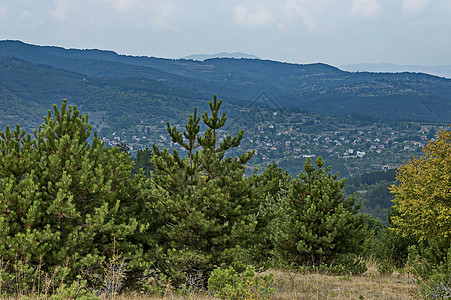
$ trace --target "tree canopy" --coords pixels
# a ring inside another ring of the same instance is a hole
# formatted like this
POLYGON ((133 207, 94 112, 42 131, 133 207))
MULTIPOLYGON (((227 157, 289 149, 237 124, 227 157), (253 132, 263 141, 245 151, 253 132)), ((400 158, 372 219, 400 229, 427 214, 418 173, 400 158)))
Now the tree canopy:
POLYGON ((186 150, 186 157, 181 157, 176 149, 170 154, 167 149, 160 150, 155 144, 153 147, 155 172, 152 178, 155 184, 153 195, 155 199, 155 210, 159 211, 159 217, 161 226, 157 233, 158 240, 173 263, 174 270, 171 274, 176 276, 182 272, 212 271, 214 266, 241 260, 238 254, 245 246, 256 225, 255 215, 258 205, 252 196, 252 186, 244 176, 246 162, 251 158, 253 152, 247 152, 237 157, 227 156, 227 151, 240 145, 244 132, 240 132, 235 136, 227 135, 220 138, 219 131, 224 125, 227 118, 218 114, 223 100, 217 101, 216 96, 210 104, 211 116, 206 112, 201 116, 207 131, 201 134, 200 118, 196 109, 190 117, 183 133, 167 124, 168 132, 172 140, 186 150))
POLYGON ((146 206, 140 192, 145 183, 144 178, 138 175, 132 179, 130 174, 133 167, 127 154, 119 152, 118 148, 108 149, 97 135, 91 136, 91 127, 88 123, 88 115, 83 115, 73 106, 67 108, 65 100, 59 109, 54 104, 53 115, 49 111, 42 124, 34 133, 34 137, 22 131, 18 125, 13 132, 8 126, 0 135, 0 257, 9 261, 19 261, 34 266, 41 264, 44 270, 51 271, 58 267, 67 266, 71 277, 84 268, 99 267, 102 262, 113 255, 113 248, 121 252, 135 271, 139 270, 139 259, 143 244, 135 238, 145 225, 145 217, 146 206))
POLYGON ((435 140, 431 140, 428 145, 423 148, 424 156, 416 158, 399 168, 399 172, 397 176, 399 184, 391 186, 391 191, 395 197, 393 207, 397 213, 391 218, 396 230, 407 236, 413 236, 420 240, 438 239, 446 242, 448 247, 450 247, 451 235, 451 132, 441 128, 435 140))
POLYGON ((318 266, 324 263, 329 264, 340 258, 340 255, 359 253, 359 248, 363 238, 363 219, 357 214, 361 206, 355 203, 355 198, 351 196, 345 199, 342 192, 344 180, 337 180, 338 174, 330 175, 330 167, 324 167, 324 160, 318 156, 314 166, 310 159, 306 160, 303 171, 293 180, 287 191, 282 191, 272 204, 277 214, 272 224, 271 237, 274 244, 276 256, 284 262, 299 265, 311 265, 318 266))

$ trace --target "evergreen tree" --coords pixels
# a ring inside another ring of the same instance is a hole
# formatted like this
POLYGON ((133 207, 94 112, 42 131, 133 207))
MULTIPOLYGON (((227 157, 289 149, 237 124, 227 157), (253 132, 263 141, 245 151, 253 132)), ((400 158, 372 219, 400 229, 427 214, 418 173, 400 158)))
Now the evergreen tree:
POLYGON ((118 150, 121 154, 123 152, 129 154, 130 150, 129 146, 125 143, 121 142, 123 143, 121 143, 117 145, 118 149, 118 150))
POLYGON ((176 279, 183 272, 210 272, 214 267, 231 263, 236 267, 242 267, 248 256, 246 250, 251 236, 255 229, 258 204, 252 196, 253 191, 252 182, 244 177, 245 165, 252 156, 253 152, 244 153, 238 157, 226 157, 227 151, 240 145, 244 131, 239 132, 235 137, 228 135, 220 139, 219 134, 227 119, 225 115, 219 116, 222 100, 217 101, 216 96, 210 104, 211 116, 206 112, 201 116, 207 131, 200 133, 200 120, 195 109, 182 133, 167 123, 167 129, 172 141, 187 150, 187 157, 180 157, 176 149, 172 154, 153 145, 155 173, 152 177, 155 184, 153 194, 155 201, 155 210, 159 211, 159 221, 161 226, 157 232, 159 244, 167 255, 171 269, 169 275, 176 279))
POLYGON ((132 172, 132 174, 138 174, 141 168, 143 170, 144 174, 147 178, 150 178, 152 173, 155 169, 155 167, 151 160, 152 160, 153 153, 151 149, 147 146, 143 149, 139 149, 137 152, 137 156, 135 160, 135 166, 132 172))
POLYGON ((254 199, 260 203, 259 211, 257 215, 257 225, 255 231, 253 240, 255 241, 253 245, 251 245, 253 258, 254 263, 264 263, 273 257, 274 247, 269 234, 271 222, 276 218, 274 207, 278 205, 274 201, 281 192, 287 190, 290 185, 292 179, 288 172, 284 171, 275 163, 268 165, 263 174, 258 174, 254 173, 250 180, 252 180, 254 191, 254 199))
POLYGON ((145 266, 145 262, 141 259, 143 250, 139 238, 139 231, 145 227, 144 221, 146 205, 140 191, 145 185, 144 179, 138 176, 130 178, 132 166, 127 153, 119 153, 118 148, 110 149, 105 147, 95 133, 90 143, 91 130, 87 115, 80 115, 75 106, 67 108, 64 100, 60 111, 54 104, 54 116, 49 112, 43 123, 34 133, 34 138, 20 130, 19 124, 14 132, 7 127, 0 135, 0 256, 10 262, 18 261, 34 266, 41 264, 43 270, 51 271, 58 266, 68 266, 69 280, 84 268, 90 268, 94 272, 101 263, 113 255, 113 247, 125 256, 134 276, 145 266))
POLYGON ((363 240, 363 219, 357 214, 361 205, 355 205, 354 197, 344 198, 342 191, 344 184, 344 180, 337 180, 338 174, 330 175, 330 167, 323 168, 324 162, 320 156, 316 161, 316 169, 310 159, 306 160, 304 167, 305 173, 301 172, 297 178, 292 181, 288 189, 281 192, 278 198, 274 200, 272 205, 276 215, 271 226, 271 238, 274 244, 276 256, 285 263, 299 265, 317 266, 331 263, 342 255, 349 253, 358 253, 359 245, 363 240))

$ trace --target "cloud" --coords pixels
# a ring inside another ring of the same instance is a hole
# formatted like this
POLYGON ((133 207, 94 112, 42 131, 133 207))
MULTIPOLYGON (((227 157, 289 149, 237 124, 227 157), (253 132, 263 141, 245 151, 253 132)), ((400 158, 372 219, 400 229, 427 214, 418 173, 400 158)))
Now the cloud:
MULTIPOLYGON (((309 32, 313 32, 318 30, 319 26, 317 24, 314 20, 316 14, 312 11, 316 7, 312 7, 311 4, 304 0, 286 0, 281 9, 283 13, 283 20, 279 24, 279 28, 285 27, 286 22, 300 17, 304 26, 306 27, 309 32)), ((317 4, 321 2, 318 0, 317 4)))
POLYGON ((247 27, 264 27, 272 23, 274 19, 270 11, 269 7, 261 5, 253 10, 252 10, 245 6, 241 5, 237 5, 235 8, 235 23, 242 26, 247 27))
POLYGON ((414 14, 418 14, 424 11, 431 1, 429 0, 403 0, 402 3, 402 10, 404 14, 410 14, 410 15, 414 14))
POLYGON ((169 2, 154 8, 157 13, 157 14, 152 17, 150 21, 151 25, 154 30, 175 30, 174 20, 175 16, 176 5, 169 2))
POLYGON ((369 19, 377 19, 380 14, 382 10, 382 4, 381 4, 376 0, 353 0, 353 2, 350 9, 351 14, 352 14, 359 17, 369 19))
POLYGON ((56 3, 56 8, 52 10, 50 10, 50 15, 57 19, 62 21, 66 20, 67 16, 67 12, 69 11, 70 7, 70 3, 68 3, 68 1, 61 0, 57 0, 56 3))
POLYGON ((176 10, 179 9, 184 10, 175 4, 178 1, 170 0, 163 1, 161 0, 104 0, 104 3, 108 3, 113 9, 123 24, 128 24, 135 28, 145 28, 149 27, 156 31, 161 31, 174 30, 177 28, 174 24, 176 20, 176 10))
POLYGON ((135 6, 136 1, 134 0, 105 0, 106 2, 111 4, 115 10, 119 13, 123 13, 129 10, 135 6))
POLYGON ((280 30, 289 30, 301 27, 305 28, 309 32, 323 32, 327 28, 330 19, 327 14, 335 13, 333 1, 327 0, 287 0, 281 1, 262 0, 255 2, 253 6, 242 4, 235 6, 235 23, 242 26, 247 27, 265 28, 273 26, 280 30))

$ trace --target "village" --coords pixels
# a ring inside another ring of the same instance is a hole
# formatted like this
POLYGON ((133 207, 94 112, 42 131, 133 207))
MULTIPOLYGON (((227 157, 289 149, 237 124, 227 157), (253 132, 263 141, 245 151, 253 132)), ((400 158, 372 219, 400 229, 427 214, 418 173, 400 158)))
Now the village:
MULTIPOLYGON (((246 130, 240 147, 228 155, 235 155, 250 150, 256 150, 250 164, 250 168, 257 167, 261 168, 273 162, 277 162, 283 168, 291 172, 298 172, 306 158, 314 159, 320 155, 336 170, 348 176, 370 171, 393 169, 415 156, 421 156, 423 148, 435 135, 443 124, 408 122, 372 122, 353 119, 352 117, 327 117, 314 115, 306 112, 290 111, 281 112, 275 109, 267 109, 252 110, 252 114, 245 110, 235 113, 236 118, 229 118, 230 125, 218 131, 219 142, 229 134, 236 134, 242 127, 246 130)), ((126 144, 129 148, 132 155, 139 149, 150 147, 154 144, 161 148, 173 149, 175 145, 169 138, 164 121, 160 120, 158 125, 148 124, 144 121, 133 130, 114 132, 109 136, 103 137, 105 144, 111 146, 126 144)), ((185 126, 173 122, 170 126, 174 125, 182 132, 185 126)), ((185 149, 178 147, 177 149, 183 155, 185 149)))

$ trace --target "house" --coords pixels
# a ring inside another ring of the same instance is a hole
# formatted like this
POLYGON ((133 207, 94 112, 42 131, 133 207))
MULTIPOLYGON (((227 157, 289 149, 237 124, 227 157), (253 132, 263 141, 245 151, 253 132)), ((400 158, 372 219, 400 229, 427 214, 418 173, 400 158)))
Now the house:
POLYGON ((367 153, 364 151, 357 151, 356 154, 356 156, 361 158, 362 157, 367 153))

